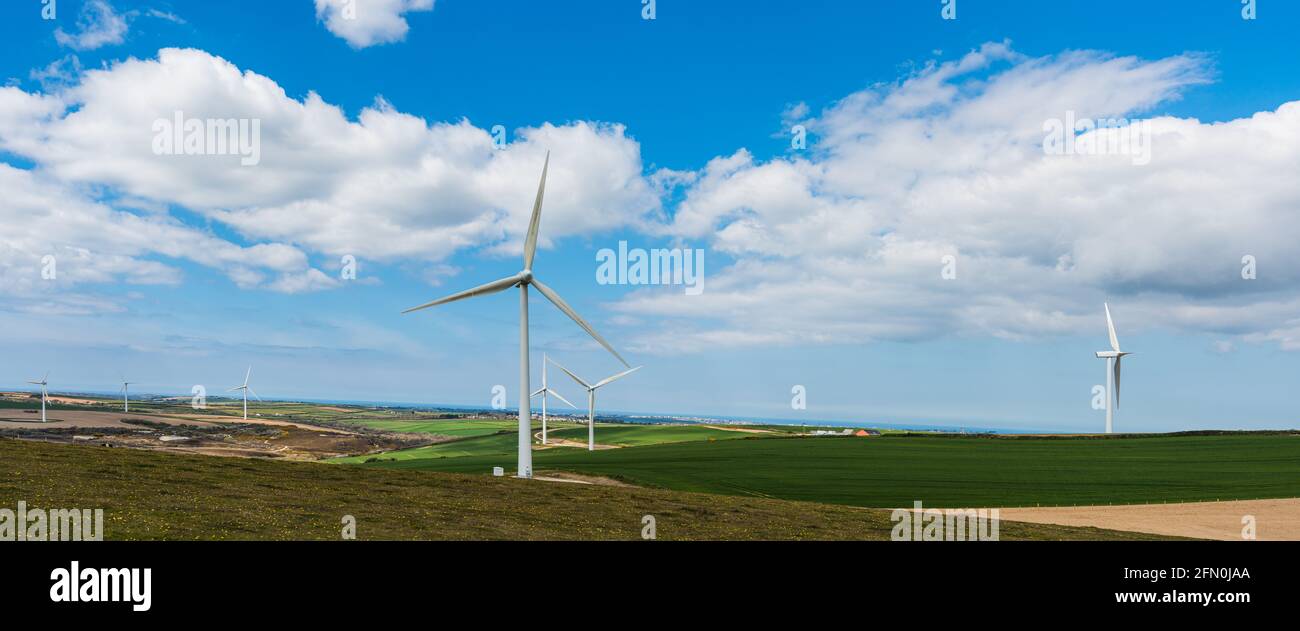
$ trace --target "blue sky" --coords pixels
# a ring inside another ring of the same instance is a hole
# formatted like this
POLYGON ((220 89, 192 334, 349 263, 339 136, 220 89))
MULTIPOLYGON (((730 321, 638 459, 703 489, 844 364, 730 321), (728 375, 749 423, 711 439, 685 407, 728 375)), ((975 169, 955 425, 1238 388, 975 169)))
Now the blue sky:
MULTIPOLYGON (((1110 301, 1129 358, 1116 428, 1127 430, 1295 426, 1293 380, 1300 363, 1300 280, 1287 261, 1300 194, 1281 174, 1296 172, 1297 116, 1282 106, 1300 98, 1291 39, 1300 6, 1261 0, 1257 20, 1243 20, 1238 2, 1147 3, 958 1, 957 20, 942 20, 940 2, 657 2, 655 21, 643 20, 636 0, 553 3, 384 0, 359 5, 361 23, 335 28, 313 2, 58 2, 57 20, 42 20, 40 0, 22 1, 1 12, 0 161, 13 192, 0 206, 6 224, 22 225, 36 206, 52 213, 3 241, 0 326, 10 360, 0 365, 0 384, 11 388, 49 369, 53 388, 109 390, 122 372, 151 392, 225 389, 254 363, 254 387, 264 396, 486 405, 496 383, 516 397, 516 299, 507 293, 400 317, 403 308, 518 271, 518 238, 546 148, 554 160, 536 272, 644 371, 600 394, 602 409, 1082 431, 1101 428, 1102 413, 1091 408, 1091 388, 1103 379, 1104 300, 1110 301), (1043 122, 1067 109, 1086 115, 1155 119, 1157 144, 1148 167, 1048 158, 1031 150, 1043 122), (150 142, 148 122, 180 109, 209 116, 262 119, 264 163, 254 168, 134 152, 150 142), (597 285, 595 252, 623 240, 635 247, 697 247, 707 254, 705 293, 696 300, 677 289, 597 285), (364 26, 382 11, 402 9, 406 28, 364 26), (56 251, 62 280, 39 279, 41 254, 56 251), (335 280, 344 252, 359 259, 359 281, 335 280), (507 150, 483 149, 494 124, 509 129, 507 150), (811 131, 808 149, 793 151, 788 130, 797 122, 811 131), (1258 280, 1235 277, 1244 254, 1260 257, 1258 280), (304 115, 298 106, 316 97, 342 116, 304 115), (958 280, 941 281, 939 254, 957 255, 958 280), (123 29, 103 42, 74 39, 116 21, 123 29), (808 389, 807 410, 789 407, 794 384, 808 389)), ((592 378, 616 371, 618 364, 533 293, 534 372, 544 351, 592 378)))

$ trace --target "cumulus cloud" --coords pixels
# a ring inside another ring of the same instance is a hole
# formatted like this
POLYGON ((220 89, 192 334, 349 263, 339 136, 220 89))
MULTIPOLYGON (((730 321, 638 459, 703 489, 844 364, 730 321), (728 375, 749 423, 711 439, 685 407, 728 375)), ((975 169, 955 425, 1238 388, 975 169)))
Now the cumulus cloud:
POLYGON ((411 12, 432 11, 435 0, 315 0, 317 19, 323 22, 327 30, 346 41, 352 48, 359 49, 377 45, 403 41, 410 27, 404 15, 411 12))
MULTIPOLYGON (((119 251, 79 244, 93 256, 110 251, 127 259, 102 258, 106 276, 134 282, 175 282, 160 257, 183 257, 220 269, 237 285, 293 292, 328 289, 335 280, 310 265, 308 254, 396 262, 435 282, 456 271, 456 252, 518 253, 545 151, 553 150, 542 248, 569 237, 629 230, 707 251, 704 295, 654 290, 635 291, 612 304, 614 319, 642 352, 692 352, 710 348, 931 339, 951 335, 1023 339, 1102 331, 1100 303, 1108 299, 1127 333, 1149 327, 1212 333, 1216 339, 1300 348, 1300 267, 1287 264, 1299 226, 1300 101, 1237 120, 1211 123, 1159 114, 1167 104, 1213 77, 1209 60, 1193 53, 1152 60, 1081 51, 1031 58, 994 42, 953 61, 931 63, 899 81, 871 86, 820 109, 796 105, 774 114, 806 126, 815 140, 807 150, 764 161, 745 149, 730 150, 695 170, 646 171, 637 141, 619 124, 582 121, 522 128, 503 149, 471 121, 431 122, 402 112, 382 99, 352 116, 314 94, 292 99, 275 81, 199 50, 165 49, 154 59, 132 59, 81 73, 53 94, 0 88, 0 148, 38 165, 38 175, 72 192, 105 188, 143 212, 116 221, 166 221, 168 206, 181 206, 239 232, 251 247, 220 241, 169 252, 145 243, 119 251), (261 161, 249 167, 232 155, 162 156, 153 153, 154 123, 177 114, 203 120, 253 119, 261 123, 261 161), (1072 113, 1084 118, 1149 118, 1151 161, 1140 166, 1126 155, 1049 155, 1043 150, 1044 123, 1072 113), (1244 281, 1240 263, 1247 254, 1258 260, 1258 278, 1244 281), (946 260, 955 262, 955 279, 941 277, 946 260), (131 267, 144 258, 163 267, 131 267)), ((178 224, 185 240, 207 234, 178 224)))
POLYGON ((641 339, 642 350, 684 351, 719 346, 926 339, 948 335, 989 335, 1011 339, 1101 330, 1100 306, 1108 298, 1129 328, 1148 326, 1247 335, 1295 346, 1294 320, 1300 267, 1287 264, 1300 228, 1300 181, 1293 176, 1300 161, 1300 102, 1223 124, 1155 115, 1150 121, 1152 161, 1140 167, 1127 155, 1045 155, 1044 122, 1068 116, 1099 118, 1146 116, 1213 74, 1205 58, 1189 54, 1151 61, 1084 51, 1030 59, 996 42, 947 63, 933 63, 904 80, 851 94, 802 122, 819 140, 806 154, 760 161, 744 150, 714 159, 691 178, 665 234, 706 247, 712 257, 737 260, 729 267, 712 266, 703 297, 656 291, 638 291, 615 305, 619 313, 658 316, 665 325, 641 339), (1245 254, 1276 265, 1253 281, 1242 280, 1241 260, 1245 254), (944 256, 955 257, 956 279, 942 279, 944 256))
POLYGON ((547 149, 564 158, 551 163, 544 247, 566 236, 639 224, 660 210, 658 194, 643 177, 639 146, 622 126, 579 121, 559 126, 548 124, 516 130, 515 141, 496 149, 490 132, 466 121, 430 123, 399 111, 380 99, 353 119, 314 93, 296 101, 273 81, 201 51, 167 49, 155 60, 126 60, 107 69, 85 71, 80 82, 54 96, 9 89, 0 92, 0 147, 34 160, 63 181, 107 185, 130 197, 184 206, 232 226, 250 239, 284 241, 336 257, 347 254, 382 261, 413 259, 435 264, 463 249, 484 246, 518 250, 547 149), (260 163, 244 167, 237 155, 156 156, 152 143, 155 121, 173 119, 179 111, 185 119, 214 120, 246 119, 260 122, 260 163))
POLYGON ((0 224, 7 226, 0 238, 0 292, 39 299, 61 307, 84 305, 88 299, 67 293, 66 289, 97 283, 160 284, 174 285, 183 282, 183 273, 172 262, 187 261, 223 271, 241 286, 258 287, 265 278, 269 289, 290 293, 321 288, 323 273, 310 267, 305 252, 284 244, 259 244, 245 248, 181 223, 166 215, 130 213, 87 198, 86 194, 35 172, 0 163, 0 224))

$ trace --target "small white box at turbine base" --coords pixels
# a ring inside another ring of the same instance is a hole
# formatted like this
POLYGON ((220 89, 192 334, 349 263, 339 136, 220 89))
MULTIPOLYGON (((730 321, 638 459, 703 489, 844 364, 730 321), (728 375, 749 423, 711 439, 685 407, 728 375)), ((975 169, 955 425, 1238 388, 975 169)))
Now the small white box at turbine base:
POLYGON ((504 477, 504 471, 503 467, 493 467, 493 475, 496 477, 504 477))

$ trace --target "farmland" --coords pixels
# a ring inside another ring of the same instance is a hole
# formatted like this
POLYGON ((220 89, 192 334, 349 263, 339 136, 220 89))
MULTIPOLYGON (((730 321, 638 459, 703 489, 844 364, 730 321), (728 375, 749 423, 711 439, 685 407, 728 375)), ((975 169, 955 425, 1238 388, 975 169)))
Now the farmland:
MULTIPOLYGON (((538 473, 554 470, 609 477, 642 486, 742 496, 765 497, 869 507, 907 506, 918 499, 931 506, 1048 506, 1177 502, 1300 497, 1300 438, 1289 433, 1093 438, 890 436, 865 439, 847 437, 779 438, 742 436, 742 440, 704 440, 590 452, 573 449, 539 450, 533 459, 538 473)), ((431 459, 407 458, 375 461, 364 466, 477 473, 514 464, 508 449, 500 455, 431 459)))

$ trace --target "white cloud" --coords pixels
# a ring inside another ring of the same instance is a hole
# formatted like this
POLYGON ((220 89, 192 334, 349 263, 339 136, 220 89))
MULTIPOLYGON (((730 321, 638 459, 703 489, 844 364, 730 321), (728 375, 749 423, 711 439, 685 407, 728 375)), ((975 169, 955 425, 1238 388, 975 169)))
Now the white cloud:
POLYGON ((360 49, 376 45, 403 41, 410 27, 404 15, 411 12, 432 11, 435 0, 315 0, 317 19, 324 23, 327 30, 346 41, 353 48, 360 49))
MULTIPOLYGON (((133 220, 168 223, 165 207, 177 204, 235 229, 255 246, 243 247, 219 240, 180 250, 139 244, 120 250, 70 237, 65 242, 102 258, 103 278, 173 283, 159 257, 181 257, 222 270, 239 286, 290 292, 332 288, 335 279, 309 265, 308 254, 413 264, 415 274, 436 281, 456 271, 452 254, 473 250, 515 255, 528 218, 544 152, 553 150, 542 247, 569 237, 629 229, 707 250, 705 294, 690 297, 677 290, 634 292, 612 306, 618 323, 647 322, 632 350, 670 352, 781 344, 922 340, 948 335, 993 336, 1010 340, 1101 331, 1100 303, 1109 298, 1126 336, 1152 326, 1299 349, 1300 267, 1288 265, 1300 221, 1294 165, 1300 162, 1300 102, 1221 124, 1158 115, 1151 120, 1153 160, 1138 167, 1126 156, 1048 156, 1042 151, 1043 123, 1071 111, 1087 117, 1144 116, 1208 79, 1208 61, 1192 54, 1151 61, 1084 51, 1031 59, 995 42, 954 62, 930 64, 904 80, 859 91, 819 111, 793 106, 784 115, 808 127, 816 141, 807 151, 765 161, 742 149, 719 156, 698 170, 645 172, 638 144, 621 125, 580 121, 519 129, 505 149, 494 149, 489 132, 467 121, 433 123, 401 112, 381 99, 352 118, 314 93, 294 100, 274 81, 199 50, 162 50, 155 60, 129 60, 84 73, 53 95, 0 88, 0 148, 37 163, 39 176, 77 193, 104 188, 143 213, 133 220), (238 156, 157 156, 151 151, 153 121, 181 112, 193 118, 254 118, 261 121, 262 161, 255 167, 240 166, 238 156), (1248 253, 1259 261, 1259 279, 1241 280, 1240 259, 1248 253), (941 280, 942 257, 957 256, 957 280, 941 280), (145 258, 163 267, 127 267, 145 258), (666 212, 661 199, 682 199, 666 212)), ((207 234, 175 224, 190 241, 207 234)))
POLYGON ((55 31, 56 41, 62 46, 78 50, 93 50, 104 46, 122 43, 128 30, 127 18, 115 12, 107 0, 87 0, 83 6, 77 21, 77 32, 70 34, 60 28, 55 31))
POLYGON ((103 70, 86 70, 79 83, 53 96, 28 93, 12 88, 0 90, 0 148, 28 157, 64 181, 107 186, 139 200, 179 204, 230 225, 250 239, 290 242, 336 258, 346 254, 374 260, 412 259, 436 264, 462 249, 486 246, 515 251, 527 224, 546 150, 553 151, 548 188, 544 247, 565 236, 637 225, 660 211, 658 194, 643 177, 639 145, 618 125, 583 122, 520 129, 505 149, 494 149, 490 133, 467 122, 433 123, 399 112, 381 99, 353 120, 313 93, 301 101, 289 98, 277 83, 201 51, 166 49, 154 60, 128 60, 103 70), (178 110, 188 119, 259 119, 261 131, 261 162, 255 167, 241 166, 238 156, 158 156, 152 150, 153 122, 172 118, 178 110))
POLYGON ((925 339, 948 335, 990 335, 1011 339, 1101 330, 1100 305, 1109 298, 1127 331, 1149 327, 1249 335, 1295 346, 1294 319, 1300 268, 1292 264, 1294 234, 1300 234, 1300 182, 1293 175, 1300 158, 1300 101, 1238 120, 1215 124, 1169 117, 1153 118, 1152 163, 1137 167, 1128 156, 1047 156, 1042 149, 1043 122, 1071 111, 1092 118, 1144 115, 1208 78, 1207 60, 1192 54, 1151 61, 1084 51, 1030 59, 1001 44, 989 44, 957 61, 931 65, 900 82, 855 92, 803 123, 820 139, 806 154, 758 162, 746 150, 712 160, 687 186, 666 234, 706 248, 712 258, 735 257, 732 267, 712 266, 703 297, 656 291, 637 292, 616 304, 616 312, 661 317, 662 328, 642 336, 641 349, 677 352, 718 346, 925 339), (1245 253, 1270 262, 1267 278, 1243 282, 1239 262, 1245 253), (958 279, 940 279, 943 255, 957 256, 958 279))
POLYGON ((75 83, 82 71, 80 59, 74 54, 69 54, 53 62, 43 68, 32 70, 29 74, 30 78, 38 83, 44 91, 51 92, 59 90, 68 85, 75 83))
POLYGON ((283 244, 260 244, 245 248, 178 222, 166 215, 136 215, 88 199, 84 192, 51 180, 39 173, 0 163, 0 224, 6 227, 0 238, 0 292, 62 307, 84 305, 90 298, 73 293, 78 287, 98 283, 159 284, 175 285, 183 282, 184 274, 171 261, 188 261, 223 271, 241 286, 257 287, 268 274, 274 278, 266 287, 274 291, 295 292, 322 288, 321 272, 311 268, 304 252, 283 244), (46 279, 47 257, 52 257, 54 277, 46 279))

